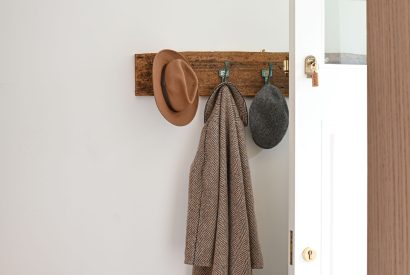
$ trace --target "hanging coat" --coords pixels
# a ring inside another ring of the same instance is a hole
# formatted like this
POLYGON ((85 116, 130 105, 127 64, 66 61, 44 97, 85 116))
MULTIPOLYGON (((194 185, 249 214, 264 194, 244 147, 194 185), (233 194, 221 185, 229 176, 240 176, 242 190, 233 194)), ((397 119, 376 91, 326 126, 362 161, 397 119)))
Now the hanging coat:
POLYGON ((257 233, 253 196, 246 145, 244 129, 248 122, 246 103, 236 88, 230 83, 222 83, 215 90, 207 102, 205 110, 205 124, 202 130, 198 149, 190 171, 188 210, 185 256, 185 263, 193 266, 193 275, 252 275, 252 269, 259 269, 263 267, 263 260, 257 233))

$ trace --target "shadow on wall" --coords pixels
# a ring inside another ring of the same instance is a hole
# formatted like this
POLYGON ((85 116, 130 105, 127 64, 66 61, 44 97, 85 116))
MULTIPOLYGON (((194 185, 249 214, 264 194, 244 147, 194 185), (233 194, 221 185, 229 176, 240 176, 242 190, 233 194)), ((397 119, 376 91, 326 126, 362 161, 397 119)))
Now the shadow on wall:
MULTIPOLYGON (((257 146, 253 141, 249 127, 246 127, 246 134, 254 195, 259 234, 264 257, 264 269, 254 271, 255 275, 287 274, 288 270, 287 266, 288 254, 287 256, 288 240, 288 192, 289 184, 288 169, 289 155, 288 151, 289 145, 289 134, 287 132, 282 141, 275 147, 271 149, 263 149, 257 146)), ((251 100, 247 100, 247 105, 250 106, 251 100)))

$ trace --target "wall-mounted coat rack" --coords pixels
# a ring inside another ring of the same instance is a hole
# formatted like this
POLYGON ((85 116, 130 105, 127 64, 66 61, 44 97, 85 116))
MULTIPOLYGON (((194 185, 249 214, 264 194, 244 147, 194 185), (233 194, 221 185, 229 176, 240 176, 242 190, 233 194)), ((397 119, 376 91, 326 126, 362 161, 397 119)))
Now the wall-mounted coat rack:
MULTIPOLYGON (((279 88, 285 96, 288 96, 289 85, 288 74, 287 75, 288 68, 287 64, 288 56, 288 52, 186 52, 180 53, 187 59, 196 73, 199 81, 199 95, 204 96, 209 96, 213 90, 221 81, 218 71, 224 67, 225 62, 230 62, 230 72, 229 81, 233 83, 244 96, 253 96, 260 90, 265 82, 261 76, 261 70, 267 68, 271 62, 273 66, 273 74, 271 83, 279 88)), ((156 53, 148 53, 144 54, 135 54, 135 96, 153 96, 152 77, 152 63, 156 53)))

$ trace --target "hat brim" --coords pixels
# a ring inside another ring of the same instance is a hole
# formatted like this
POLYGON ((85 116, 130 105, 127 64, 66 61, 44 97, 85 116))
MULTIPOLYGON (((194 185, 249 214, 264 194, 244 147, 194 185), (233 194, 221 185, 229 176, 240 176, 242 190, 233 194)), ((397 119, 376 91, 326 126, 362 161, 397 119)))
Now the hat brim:
POLYGON ((162 71, 164 66, 173 60, 178 59, 182 59, 188 63, 186 59, 180 54, 174 51, 166 49, 159 52, 156 55, 153 62, 152 76, 154 97, 158 108, 163 117, 169 122, 177 126, 183 126, 189 124, 194 118, 197 111, 199 98, 197 90, 195 96, 193 103, 188 105, 184 110, 177 112, 173 111, 167 104, 163 94, 161 83, 161 77, 162 71))

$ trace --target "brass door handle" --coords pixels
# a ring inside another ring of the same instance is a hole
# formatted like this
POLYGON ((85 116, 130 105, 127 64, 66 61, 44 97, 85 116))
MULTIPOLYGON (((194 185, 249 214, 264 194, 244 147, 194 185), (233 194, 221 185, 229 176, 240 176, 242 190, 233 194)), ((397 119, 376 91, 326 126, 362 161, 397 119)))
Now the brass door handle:
POLYGON ((312 87, 316 87, 319 86, 318 69, 318 65, 316 57, 312 55, 310 55, 305 58, 305 73, 307 77, 308 78, 312 78, 312 87))

